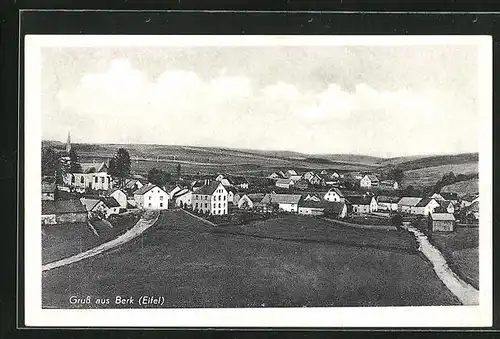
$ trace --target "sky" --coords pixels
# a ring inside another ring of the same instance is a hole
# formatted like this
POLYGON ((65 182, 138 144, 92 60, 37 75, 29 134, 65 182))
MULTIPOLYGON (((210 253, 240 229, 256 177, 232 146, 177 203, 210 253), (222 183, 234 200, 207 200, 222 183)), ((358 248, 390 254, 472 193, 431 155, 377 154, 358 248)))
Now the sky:
POLYGON ((478 152, 478 51, 476 46, 458 45, 413 46, 300 46, 178 47, 43 47, 42 53, 42 139, 65 141, 70 130, 73 142, 98 143, 142 143, 242 148, 272 150, 287 150, 313 154, 328 153, 348 153, 387 157, 412 155, 478 152))

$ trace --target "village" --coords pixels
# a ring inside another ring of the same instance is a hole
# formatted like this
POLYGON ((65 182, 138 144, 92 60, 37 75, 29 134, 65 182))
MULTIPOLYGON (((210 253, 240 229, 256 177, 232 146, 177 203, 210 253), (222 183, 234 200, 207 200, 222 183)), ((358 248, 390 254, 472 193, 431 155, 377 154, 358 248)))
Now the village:
MULTIPOLYGON (((178 176, 168 182, 149 182, 145 176, 132 173, 120 178, 110 174, 110 160, 102 162, 80 163, 78 173, 67 170, 62 176, 62 183, 56 183, 55 177, 47 176, 42 179, 42 224, 46 225, 67 222, 84 222, 97 219, 105 220, 111 216, 136 210, 154 210, 183 209, 220 225, 229 224, 239 224, 280 214, 295 214, 316 217, 326 217, 344 221, 351 224, 401 226, 404 220, 416 221, 426 232, 453 232, 458 224, 475 224, 479 219, 479 194, 461 196, 452 192, 437 192, 424 196, 405 196, 399 182, 393 179, 381 179, 378 172, 351 172, 332 170, 311 170, 304 172, 288 169, 271 173, 264 177, 247 177, 221 173, 199 176, 194 175, 178 176)), ((60 159, 63 168, 70 169, 71 140, 69 134, 65 151, 60 159)))

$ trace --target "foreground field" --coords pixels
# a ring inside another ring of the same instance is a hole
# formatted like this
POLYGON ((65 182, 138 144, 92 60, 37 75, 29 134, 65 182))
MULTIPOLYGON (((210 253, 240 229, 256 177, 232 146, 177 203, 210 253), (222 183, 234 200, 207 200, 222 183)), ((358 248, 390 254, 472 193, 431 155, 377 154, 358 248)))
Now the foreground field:
POLYGON ((478 162, 473 162, 471 163, 457 164, 453 164, 422 168, 414 170, 405 171, 404 173, 403 186, 409 186, 407 185, 418 186, 423 186, 434 185, 445 174, 453 171, 455 175, 460 174, 467 174, 478 173, 478 162))
POLYGON ((478 249, 479 243, 479 235, 478 228, 458 228, 454 233, 436 233, 432 235, 432 242, 438 247, 445 257, 452 270, 458 274, 463 279, 479 290, 479 253, 478 249))
MULTIPOLYGON (((414 245, 404 233, 386 231, 381 233, 363 233, 364 230, 351 229, 312 219, 310 225, 302 218, 287 217, 244 227, 231 226, 214 232, 213 228, 181 211, 164 211, 159 222, 141 237, 121 248, 84 261, 43 273, 43 307, 54 308, 78 307, 69 303, 70 296, 112 299, 111 304, 103 306, 93 303, 79 307, 118 307, 113 302, 115 296, 132 296, 135 300, 143 295, 162 296, 166 299, 163 307, 249 307, 356 306, 423 305, 458 305, 458 300, 449 292, 433 272, 431 265, 414 252, 414 245), (362 242, 357 246, 349 246, 357 242, 362 242)), ((141 307, 136 304, 124 307, 141 307)))

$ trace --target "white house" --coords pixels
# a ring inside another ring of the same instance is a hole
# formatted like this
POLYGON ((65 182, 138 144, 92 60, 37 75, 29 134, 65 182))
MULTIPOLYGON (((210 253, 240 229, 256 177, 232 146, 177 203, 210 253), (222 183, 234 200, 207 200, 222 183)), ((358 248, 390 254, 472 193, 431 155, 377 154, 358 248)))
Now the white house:
POLYGON ((287 212, 298 213, 298 204, 301 199, 301 195, 287 194, 280 194, 273 193, 269 194, 266 194, 260 203, 268 205, 272 204, 276 204, 280 210, 287 212))
POLYGON ((397 190, 399 187, 399 185, 397 181, 393 180, 383 180, 380 182, 380 186, 381 188, 397 190))
POLYGON ((398 212, 405 213, 411 213, 411 209, 417 205, 422 199, 423 198, 417 197, 402 197, 398 202, 398 212))
POLYGON ((292 169, 290 169, 285 172, 285 177, 290 178, 291 176, 295 176, 298 175, 296 171, 292 169))
POLYGON ((290 189, 289 188, 294 185, 295 182, 291 179, 278 179, 275 184, 276 186, 277 187, 290 189))
POLYGON ((174 193, 171 199, 171 200, 176 206, 181 207, 190 207, 192 204, 192 196, 193 192, 190 190, 186 188, 182 188, 182 189, 174 193))
POLYGON ((80 201, 85 207, 89 215, 93 213, 100 212, 104 214, 106 218, 113 214, 118 214, 120 210, 120 206, 116 199, 112 197, 100 197, 99 199, 89 198, 81 198, 80 201))
POLYGON ((266 194, 260 193, 255 193, 253 194, 244 194, 239 200, 237 204, 238 208, 241 209, 253 209, 255 205, 256 204, 261 202, 265 195, 266 194))
POLYGON ((292 175, 288 178, 291 180, 293 180, 294 183, 300 181, 302 177, 301 175, 292 175))
POLYGON ((122 190, 118 188, 113 188, 105 192, 104 196, 108 197, 112 197, 119 203, 120 207, 126 209, 127 207, 127 197, 126 193, 122 190))
POLYGON ((331 188, 324 196, 324 200, 332 202, 344 202, 345 200, 345 198, 341 191, 337 188, 331 188))
POLYGON ((379 187, 379 182, 378 178, 374 175, 365 175, 360 181, 360 187, 365 188, 379 187))
POLYGON ((216 181, 203 186, 195 192, 193 192, 192 199, 192 206, 194 210, 200 211, 214 215, 223 215, 228 214, 228 192, 222 183, 216 181))
POLYGON ((410 212, 412 214, 422 215, 426 216, 435 211, 433 210, 440 206, 438 202, 433 198, 422 198, 416 205, 411 207, 410 212))
POLYGON ((352 207, 352 211, 356 213, 370 213, 377 210, 378 209, 377 202, 375 198, 376 197, 362 196, 352 196, 347 198, 350 203, 351 203, 352 207))
POLYGON ((401 199, 398 197, 393 197, 381 195, 376 198, 377 202, 377 210, 382 211, 397 211, 398 209, 398 201, 401 199))
POLYGON ((168 193, 159 187, 150 183, 148 183, 134 192, 134 199, 137 203, 137 207, 145 209, 168 209, 169 197, 168 193))

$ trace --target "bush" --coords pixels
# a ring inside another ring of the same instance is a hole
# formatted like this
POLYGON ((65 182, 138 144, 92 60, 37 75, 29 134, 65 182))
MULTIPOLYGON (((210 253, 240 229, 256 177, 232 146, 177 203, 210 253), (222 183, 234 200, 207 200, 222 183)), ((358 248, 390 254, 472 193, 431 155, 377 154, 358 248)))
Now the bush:
POLYGON ((403 224, 403 217, 399 214, 395 214, 391 217, 390 221, 391 225, 395 226, 398 230, 400 230, 403 224))

